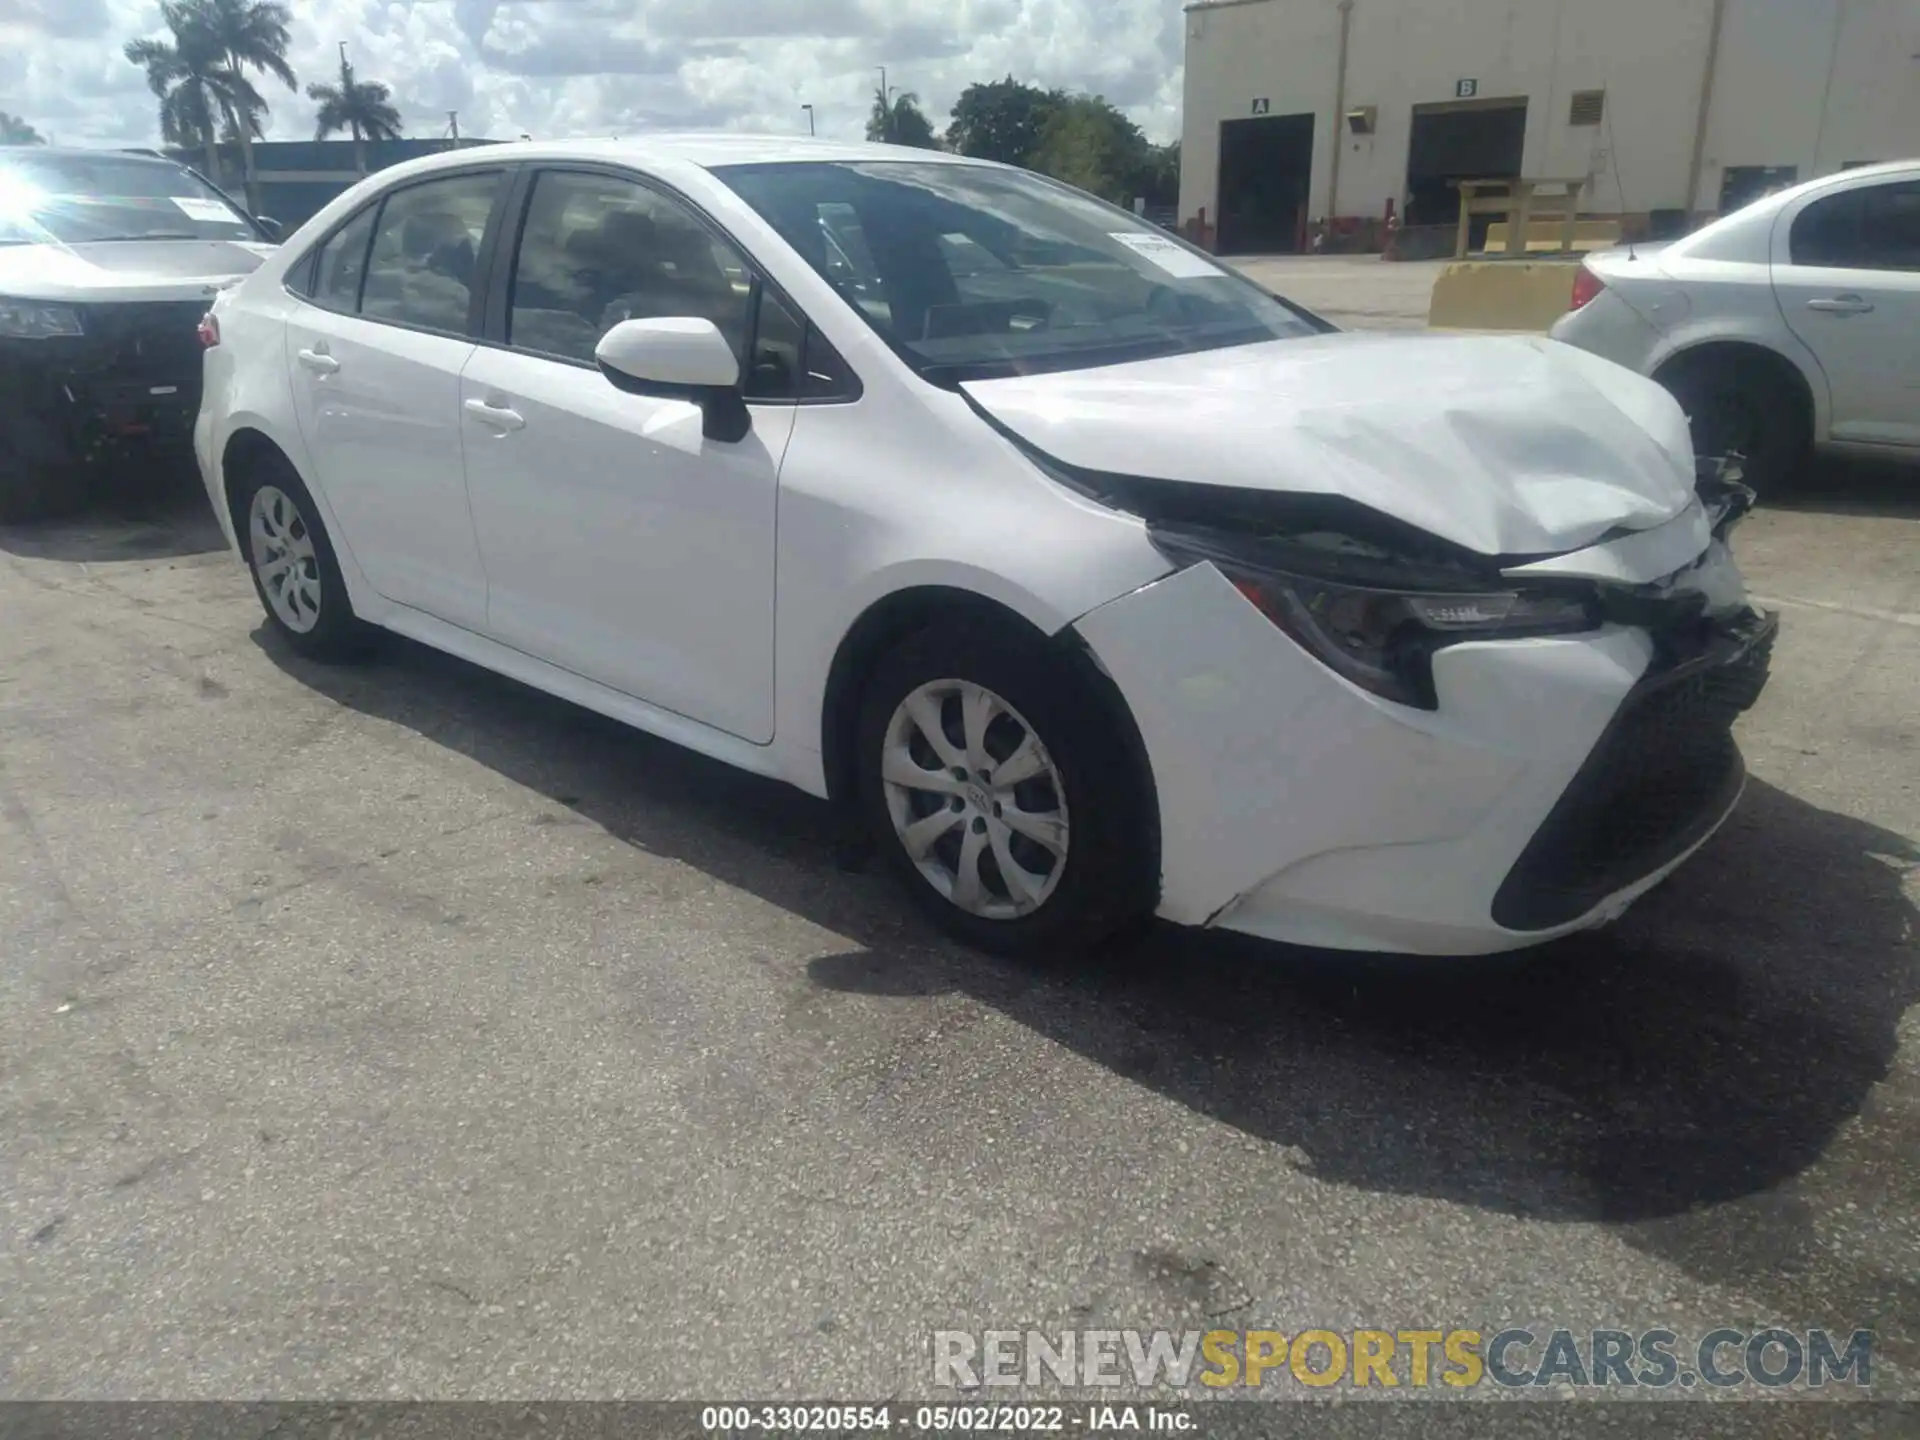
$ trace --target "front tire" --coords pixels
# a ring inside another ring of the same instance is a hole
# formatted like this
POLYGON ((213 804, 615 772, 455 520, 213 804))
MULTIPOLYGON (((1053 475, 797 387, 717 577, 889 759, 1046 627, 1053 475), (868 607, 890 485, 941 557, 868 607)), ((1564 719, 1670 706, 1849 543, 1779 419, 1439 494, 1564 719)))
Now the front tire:
POLYGON ((330 662, 355 659, 367 652, 371 631, 354 615, 334 551, 311 496, 290 463, 276 456, 254 460, 234 492, 234 521, 240 545, 268 622, 291 649, 308 658, 330 662))
POLYGON ((996 954, 1041 959, 1077 955, 1145 917, 1155 905, 1158 853, 1152 798, 1098 696, 1083 659, 1005 629, 958 624, 937 626, 908 638, 881 659, 864 691, 856 739, 860 805, 868 829, 915 902, 941 929, 973 946, 996 954))

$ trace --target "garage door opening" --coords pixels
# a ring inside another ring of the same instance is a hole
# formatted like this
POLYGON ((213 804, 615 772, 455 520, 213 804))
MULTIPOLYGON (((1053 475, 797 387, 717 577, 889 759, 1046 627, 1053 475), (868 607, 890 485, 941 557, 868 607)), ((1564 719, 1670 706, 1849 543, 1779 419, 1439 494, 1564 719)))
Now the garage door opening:
MULTIPOLYGON (((1459 217, 1460 195, 1454 183, 1465 180, 1514 179, 1522 175, 1528 101, 1524 97, 1415 105, 1413 112, 1407 183, 1406 225, 1456 227, 1459 217)), ((1470 241, 1474 250, 1484 247, 1486 230, 1497 216, 1475 217, 1470 241)))
POLYGON ((1293 253, 1302 248, 1306 226, 1314 131, 1313 114, 1242 118, 1222 123, 1217 250, 1222 254, 1293 253))

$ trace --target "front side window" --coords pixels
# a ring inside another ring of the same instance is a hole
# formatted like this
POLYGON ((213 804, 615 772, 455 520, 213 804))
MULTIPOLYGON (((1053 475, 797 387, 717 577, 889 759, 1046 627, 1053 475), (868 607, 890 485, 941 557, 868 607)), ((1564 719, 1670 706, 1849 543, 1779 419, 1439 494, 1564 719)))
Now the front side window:
POLYGON ((97 155, 35 154, 29 149, 0 154, 0 245, 58 243, 63 245, 150 240, 218 240, 255 242, 261 238, 252 224, 219 192, 182 167, 103 152, 97 155))
POLYGON ((747 348, 754 277, 741 256, 678 203, 636 182, 597 173, 550 171, 537 176, 515 265, 508 340, 513 347, 571 360, 591 362, 600 337, 623 320, 698 316, 713 321, 750 372, 747 348))
POLYGON ((384 202, 374 232, 360 311, 367 318, 457 334, 468 333, 477 257, 501 182, 501 171, 459 175, 410 186, 392 193, 384 202))
POLYGON ((1076 191, 1029 173, 947 162, 873 161, 742 165, 715 170, 911 364, 936 382, 1075 368, 1318 334, 1321 326, 1155 226, 1076 191))

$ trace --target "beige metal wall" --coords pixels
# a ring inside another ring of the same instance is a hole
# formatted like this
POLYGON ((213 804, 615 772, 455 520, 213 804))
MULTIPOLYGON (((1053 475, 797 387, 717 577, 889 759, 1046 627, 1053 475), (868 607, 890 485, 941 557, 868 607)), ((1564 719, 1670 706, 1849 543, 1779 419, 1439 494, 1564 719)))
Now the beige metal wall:
MULTIPOLYGON (((1338 0, 1225 0, 1188 9, 1181 216, 1216 215, 1220 123, 1252 114, 1261 99, 1273 115, 1316 112, 1312 214, 1380 216, 1389 198, 1402 202, 1414 105, 1455 100, 1457 81, 1475 80, 1479 99, 1525 96, 1529 102, 1524 169, 1535 177, 1592 175, 1589 209, 1612 214, 1685 207, 1715 0, 1353 0, 1345 105, 1378 107, 1377 134, 1355 139, 1340 122, 1341 161, 1337 204, 1330 195, 1339 26, 1338 0), (1606 89, 1609 126, 1569 126, 1569 97, 1586 89, 1606 89)), ((1796 165, 1803 179, 1854 162, 1920 153, 1920 0, 1727 0, 1695 208, 1715 208, 1725 165, 1796 165)))

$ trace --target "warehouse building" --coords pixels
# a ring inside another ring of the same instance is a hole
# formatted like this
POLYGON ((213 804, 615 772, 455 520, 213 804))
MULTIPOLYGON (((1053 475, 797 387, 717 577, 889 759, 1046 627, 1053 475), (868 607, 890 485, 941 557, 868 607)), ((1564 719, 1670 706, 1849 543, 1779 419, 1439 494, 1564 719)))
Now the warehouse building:
POLYGON ((1297 250, 1318 232, 1379 234, 1387 215, 1446 234, 1458 219, 1458 181, 1476 179, 1585 180, 1582 213, 1620 219, 1627 235, 1672 232, 1785 184, 1863 163, 1920 155, 1920 0, 1197 0, 1187 6, 1181 223, 1226 253, 1297 250))
MULTIPOLYGON (((491 142, 465 138, 455 141, 444 139, 402 139, 366 143, 358 153, 351 141, 255 141, 253 148, 255 209, 292 231, 369 173, 424 156, 491 142)), ((238 201, 246 194, 243 159, 238 145, 230 142, 219 146, 219 174, 207 176, 238 201)), ((166 153, 178 162, 205 173, 209 164, 203 147, 169 149, 166 153)))

